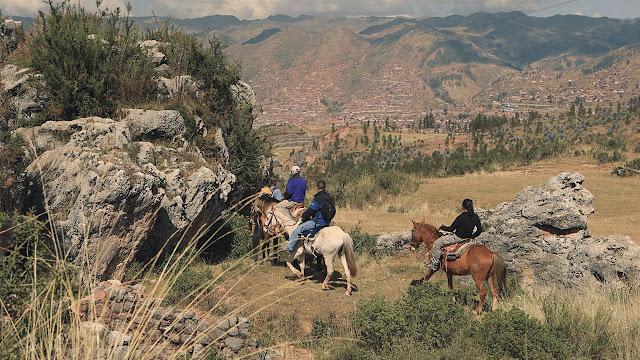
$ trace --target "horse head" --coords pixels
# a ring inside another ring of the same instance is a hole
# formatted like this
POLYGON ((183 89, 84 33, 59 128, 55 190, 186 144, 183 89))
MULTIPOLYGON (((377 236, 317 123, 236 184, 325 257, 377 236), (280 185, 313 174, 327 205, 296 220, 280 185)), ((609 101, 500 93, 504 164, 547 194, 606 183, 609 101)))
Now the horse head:
POLYGON ((426 243, 430 248, 435 240, 441 236, 437 228, 432 225, 425 223, 425 219, 423 219, 422 222, 416 222, 412 220, 413 225, 412 232, 412 237, 411 244, 414 248, 418 248, 422 243, 426 243))

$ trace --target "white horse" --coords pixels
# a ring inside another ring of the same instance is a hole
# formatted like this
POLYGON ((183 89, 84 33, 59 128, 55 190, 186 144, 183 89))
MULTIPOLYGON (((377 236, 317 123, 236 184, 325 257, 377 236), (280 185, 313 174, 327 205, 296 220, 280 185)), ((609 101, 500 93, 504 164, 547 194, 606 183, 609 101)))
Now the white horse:
MULTIPOLYGON (((322 286, 323 291, 329 289, 328 283, 334 271, 333 264, 336 255, 340 255, 341 262, 347 279, 347 286, 346 295, 351 295, 352 290, 351 277, 355 277, 357 273, 353 241, 349 235, 337 226, 330 226, 320 230, 315 237, 313 243, 308 243, 304 238, 300 238, 296 244, 287 261, 287 265, 298 278, 303 278, 305 266, 305 253, 323 256, 327 270, 327 274, 322 286), (297 270, 292 263, 297 258, 299 262, 301 271, 297 270)), ((254 203, 252 209, 256 221, 259 225, 254 227, 254 236, 256 231, 267 232, 276 227, 281 227, 287 235, 291 234, 295 228, 299 225, 301 220, 294 218, 286 208, 277 207, 278 201, 263 198, 259 198, 254 203)))

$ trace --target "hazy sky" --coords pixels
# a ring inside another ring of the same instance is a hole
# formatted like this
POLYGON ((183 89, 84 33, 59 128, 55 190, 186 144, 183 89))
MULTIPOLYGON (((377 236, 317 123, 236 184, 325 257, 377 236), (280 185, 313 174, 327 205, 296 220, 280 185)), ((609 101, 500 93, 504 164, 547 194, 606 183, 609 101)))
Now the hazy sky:
MULTIPOLYGON (((445 16, 455 14, 467 14, 482 10, 493 12, 519 10, 533 16, 547 16, 557 14, 574 14, 592 16, 604 16, 620 18, 640 17, 640 0, 533 0, 529 1, 517 0, 129 0, 133 6, 133 16, 151 15, 154 10, 156 15, 165 16, 171 15, 175 18, 194 18, 217 14, 234 15, 241 19, 260 19, 275 14, 284 14, 295 17, 301 14, 339 14, 349 16, 371 15, 384 16, 404 15, 411 16, 445 16)), ((45 8, 42 0, 0 0, 0 9, 5 16, 10 15, 32 16, 39 9, 45 8)), ((104 0, 102 7, 124 7, 126 0, 104 0)), ((80 2, 88 8, 95 7, 95 0, 72 0, 72 2, 80 2)))

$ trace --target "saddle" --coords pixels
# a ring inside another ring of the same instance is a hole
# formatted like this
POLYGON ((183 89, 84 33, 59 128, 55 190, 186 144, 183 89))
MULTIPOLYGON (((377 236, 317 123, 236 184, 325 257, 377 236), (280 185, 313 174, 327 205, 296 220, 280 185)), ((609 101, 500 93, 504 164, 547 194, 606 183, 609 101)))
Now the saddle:
POLYGON ((316 235, 323 229, 327 227, 325 226, 321 227, 315 227, 312 229, 301 234, 301 238, 304 242, 305 246, 308 246, 313 251, 313 255, 316 256, 315 245, 314 247, 315 243, 316 235))
POLYGON ((462 241, 443 247, 444 258, 448 261, 454 261, 460 258, 465 251, 473 244, 472 239, 463 239, 462 241))

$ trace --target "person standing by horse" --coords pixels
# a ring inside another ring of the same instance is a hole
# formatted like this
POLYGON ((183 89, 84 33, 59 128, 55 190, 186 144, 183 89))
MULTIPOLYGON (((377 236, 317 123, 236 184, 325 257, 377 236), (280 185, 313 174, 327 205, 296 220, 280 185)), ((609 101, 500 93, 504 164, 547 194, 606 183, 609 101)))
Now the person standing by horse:
POLYGON ((317 233, 321 228, 328 227, 335 213, 335 203, 333 198, 326 190, 326 185, 325 181, 321 180, 317 182, 317 188, 318 192, 314 195, 314 199, 309 207, 302 215, 302 220, 300 224, 291 234, 289 240, 285 246, 285 249, 290 252, 294 250, 296 243, 303 233, 309 232, 313 234, 317 233))
POLYGON ((441 225, 439 229, 453 233, 438 238, 433 245, 431 260, 424 265, 426 266, 434 271, 438 270, 440 263, 440 259, 442 255, 442 247, 463 241, 463 239, 471 239, 475 238, 481 234, 483 230, 480 219, 474 211, 472 199, 465 199, 462 203, 463 211, 454 221, 451 226, 441 225))

